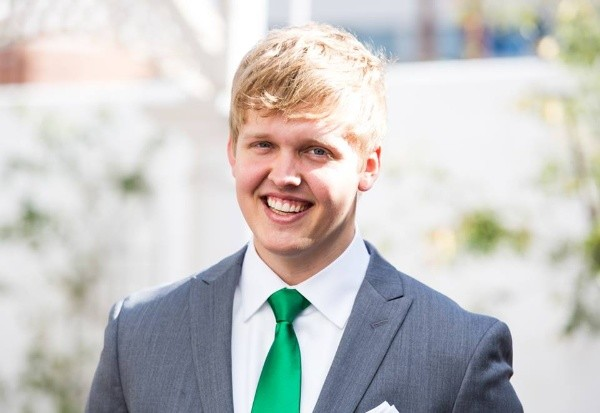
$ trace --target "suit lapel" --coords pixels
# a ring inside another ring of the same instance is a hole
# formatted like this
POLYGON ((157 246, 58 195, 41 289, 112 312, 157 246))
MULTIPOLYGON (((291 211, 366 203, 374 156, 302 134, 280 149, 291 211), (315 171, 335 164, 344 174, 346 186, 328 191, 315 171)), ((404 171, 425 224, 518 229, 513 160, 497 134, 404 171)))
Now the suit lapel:
POLYGON ((189 300, 191 324, 191 342, 194 361, 203 411, 212 412, 233 412, 231 360, 231 339, 232 307, 234 294, 241 272, 241 265, 243 260, 245 248, 236 254, 226 259, 212 268, 200 274, 193 279, 189 300))
POLYGON ((404 296, 402 282, 398 271, 380 257, 368 243, 371 259, 364 281, 359 291, 344 333, 318 400, 313 412, 351 412, 355 410, 374 376, 410 308, 413 299, 404 296))

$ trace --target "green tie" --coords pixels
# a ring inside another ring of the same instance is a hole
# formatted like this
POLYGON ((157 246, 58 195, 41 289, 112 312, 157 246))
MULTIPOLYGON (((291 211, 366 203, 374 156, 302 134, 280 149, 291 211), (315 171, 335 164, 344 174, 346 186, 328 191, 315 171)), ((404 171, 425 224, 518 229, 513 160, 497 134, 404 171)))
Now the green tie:
POLYGON ((300 406, 301 372, 301 359, 299 345, 292 324, 297 315, 303 310, 310 305, 309 301, 300 294, 297 290, 284 288, 274 293, 269 297, 268 301, 274 313, 276 321, 275 337, 264 364, 257 387, 252 409, 252 413, 290 413, 299 412, 300 406))

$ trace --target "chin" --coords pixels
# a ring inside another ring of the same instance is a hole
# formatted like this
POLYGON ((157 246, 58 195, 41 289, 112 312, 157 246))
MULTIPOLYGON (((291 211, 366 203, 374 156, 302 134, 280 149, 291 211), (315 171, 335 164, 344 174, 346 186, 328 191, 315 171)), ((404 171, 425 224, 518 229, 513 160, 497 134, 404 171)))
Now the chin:
POLYGON ((270 240, 266 242, 261 242, 260 246, 271 254, 280 256, 285 257, 292 257, 300 255, 305 251, 310 248, 310 241, 303 242, 297 239, 291 240, 270 240))

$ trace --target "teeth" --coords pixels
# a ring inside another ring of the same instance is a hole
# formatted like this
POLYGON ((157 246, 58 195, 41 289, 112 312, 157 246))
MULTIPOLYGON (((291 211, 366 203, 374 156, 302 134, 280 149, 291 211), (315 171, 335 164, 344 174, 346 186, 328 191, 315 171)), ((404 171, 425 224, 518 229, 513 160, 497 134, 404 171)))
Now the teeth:
POLYGON ((278 212, 289 213, 297 213, 303 211, 307 209, 307 205, 304 203, 288 201, 283 200, 269 197, 267 199, 267 203, 270 208, 278 212))

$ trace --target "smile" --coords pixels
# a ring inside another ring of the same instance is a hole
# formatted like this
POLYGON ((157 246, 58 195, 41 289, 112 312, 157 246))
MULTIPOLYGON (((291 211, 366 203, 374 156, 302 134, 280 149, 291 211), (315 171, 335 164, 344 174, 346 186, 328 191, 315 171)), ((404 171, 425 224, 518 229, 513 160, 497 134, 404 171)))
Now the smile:
POLYGON ((299 201, 286 200, 279 198, 270 196, 266 198, 266 202, 268 206, 273 212, 284 215, 291 214, 299 213, 304 211, 310 208, 311 204, 307 202, 299 201))

